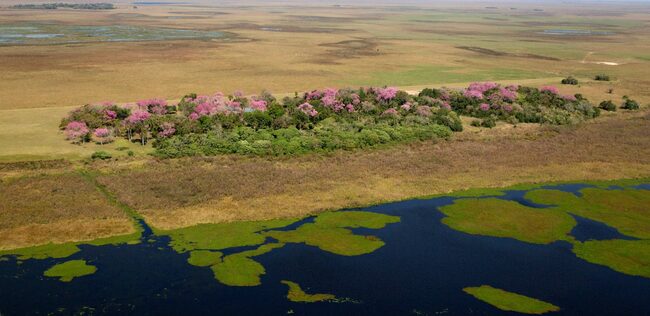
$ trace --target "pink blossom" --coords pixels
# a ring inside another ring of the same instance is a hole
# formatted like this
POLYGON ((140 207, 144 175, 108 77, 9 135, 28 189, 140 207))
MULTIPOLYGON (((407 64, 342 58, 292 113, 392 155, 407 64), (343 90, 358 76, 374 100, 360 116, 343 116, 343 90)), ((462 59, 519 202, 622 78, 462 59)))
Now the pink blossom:
POLYGON ((451 110, 451 106, 449 102, 448 101, 444 101, 440 103, 440 107, 443 109, 447 110, 451 110))
POLYGON ((412 105, 410 102, 407 102, 400 106, 400 107, 402 110, 409 111, 411 109, 412 105))
POLYGON ((260 111, 266 111, 267 109, 267 102, 264 100, 251 100, 249 106, 250 104, 250 108, 260 111))
POLYGON ((194 112, 192 113, 188 116, 190 120, 196 120, 201 116, 198 113, 194 112))
POLYGON ((418 115, 428 117, 432 115, 432 108, 429 106, 422 105, 417 107, 416 112, 418 115))
POLYGON ((577 98, 573 95, 564 95, 561 97, 565 100, 570 102, 577 101, 577 98))
POLYGON ((138 107, 143 110, 148 111, 155 114, 162 115, 166 114, 167 110, 166 107, 167 105, 167 101, 163 99, 159 98, 151 98, 153 99, 142 100, 137 102, 138 107))
POLYGON ((314 90, 312 91, 307 93, 305 97, 306 100, 313 100, 320 99, 323 95, 322 91, 314 90))
POLYGON ((106 128, 96 128, 93 134, 96 137, 101 138, 105 138, 109 136, 110 136, 110 130, 106 128))
POLYGON ((513 110, 513 106, 509 104, 507 104, 503 106, 503 110, 507 112, 511 112, 513 110))
POLYGON ((117 118, 117 113, 115 111, 109 110, 105 110, 104 113, 105 118, 109 120, 112 120, 117 118))
POLYGON ((470 84, 467 90, 480 92, 482 94, 488 91, 496 88, 500 85, 494 82, 475 82, 470 84))
POLYGON ((398 90, 397 88, 393 87, 388 87, 384 88, 380 88, 376 89, 377 97, 379 101, 389 101, 396 97, 398 90))
MULTIPOLYGON (((158 135, 162 137, 168 137, 174 134, 176 130, 175 127, 174 123, 168 122, 166 122, 161 125, 162 129, 163 130, 159 132, 158 135)), ((194 114, 196 113, 191 113, 194 114)))
POLYGON ((380 115, 385 116, 390 116, 395 117, 399 115, 399 114, 395 108, 390 108, 386 110, 380 115))
POLYGON ((518 91, 519 87, 520 86, 516 85, 510 84, 512 85, 508 85, 505 87, 506 89, 511 91, 514 92, 518 91))
POLYGON ((544 86, 540 88, 541 93, 542 92, 548 92, 555 95, 559 94, 559 91, 557 87, 553 86, 544 86))
POLYGON ((355 109, 353 104, 347 104, 345 107, 346 110, 350 113, 356 112, 355 111, 355 109))
POLYGON ((351 95, 352 99, 352 104, 355 105, 359 105, 361 101, 360 102, 360 97, 357 93, 351 95))
POLYGON ((500 90, 499 91, 504 100, 511 102, 515 101, 517 97, 517 94, 513 91, 509 89, 505 88, 500 88, 500 90))
POLYGON ((68 140, 78 140, 83 141, 83 139, 89 132, 89 130, 85 122, 73 121, 66 125, 65 132, 66 136, 68 140))
POLYGON ((137 111, 132 112, 130 116, 126 118, 126 122, 132 124, 137 124, 143 122, 148 119, 151 115, 148 112, 140 110, 135 110, 137 111))
POLYGON ((334 107, 337 101, 335 96, 325 95, 327 96, 322 97, 321 101, 325 107, 334 107))
POLYGON ((310 103, 304 103, 300 105, 297 108, 305 114, 311 117, 315 117, 318 113, 313 107, 310 103))
POLYGON ((490 105, 486 103, 483 103, 479 105, 480 110, 483 111, 488 111, 490 109, 490 105))
POLYGON ((482 92, 477 90, 469 90, 469 89, 464 91, 463 95, 468 98, 483 99, 483 97, 484 97, 482 92))
POLYGON ((198 116, 205 116, 212 115, 216 113, 217 113, 217 107, 214 103, 208 102, 204 102, 197 105, 194 110, 195 112, 191 114, 195 114, 198 116))

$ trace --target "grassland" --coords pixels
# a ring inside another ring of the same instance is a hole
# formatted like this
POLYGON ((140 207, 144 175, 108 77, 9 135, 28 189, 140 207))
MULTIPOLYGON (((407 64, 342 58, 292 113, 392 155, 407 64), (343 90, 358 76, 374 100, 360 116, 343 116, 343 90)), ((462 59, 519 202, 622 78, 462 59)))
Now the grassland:
MULTIPOLYGON (((648 10, 641 5, 597 5, 585 11, 584 7, 567 4, 544 5, 542 12, 533 10, 540 4, 518 4, 515 11, 506 2, 496 9, 487 9, 480 3, 437 3, 433 5, 397 6, 385 4, 333 7, 329 5, 263 4, 252 2, 243 10, 240 3, 215 6, 139 6, 121 5, 115 10, 80 12, 69 10, 0 10, 0 24, 7 26, 21 26, 59 24, 66 26, 118 26, 170 28, 207 32, 227 32, 228 39, 163 40, 124 42, 95 41, 54 45, 40 44, 16 45, 0 44, 0 161, 17 161, 50 158, 82 158, 97 150, 96 146, 67 146, 56 130, 58 119, 72 106, 108 100, 127 102, 154 96, 177 100, 188 92, 209 93, 220 90, 230 93, 239 89, 251 94, 267 89, 277 94, 329 86, 396 85, 412 90, 432 85, 455 86, 478 80, 516 80, 530 85, 557 84, 562 77, 572 73, 583 83, 572 89, 598 102, 604 99, 618 100, 626 94, 648 104, 650 97, 645 70, 650 64, 645 53, 650 47, 650 32, 647 21, 648 10), (590 36, 552 36, 541 33, 548 29, 567 29, 605 31, 612 35, 590 36), (616 80, 606 83, 589 80, 596 73, 608 73, 616 80), (595 64, 602 61, 617 62, 618 66, 595 64)), ((117 144, 109 149, 126 146, 141 153, 147 152, 125 144, 117 144)))
POLYGON ((117 235, 135 234, 136 230, 130 217, 114 204, 110 203, 99 190, 78 173, 68 172, 63 174, 14 178, 9 180, 5 179, 0 184, 0 240, 0 250, 8 248, 16 248, 52 242, 57 243, 80 240, 89 240, 117 235))

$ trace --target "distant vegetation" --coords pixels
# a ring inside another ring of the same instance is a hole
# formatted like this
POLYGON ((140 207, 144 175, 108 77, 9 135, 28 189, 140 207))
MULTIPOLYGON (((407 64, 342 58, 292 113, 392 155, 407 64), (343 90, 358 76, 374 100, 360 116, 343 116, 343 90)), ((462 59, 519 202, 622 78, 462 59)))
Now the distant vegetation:
POLYGON ((567 85, 577 85, 579 83, 577 79, 571 76, 566 77, 568 78, 562 79, 561 83, 567 85))
POLYGON ((114 135, 144 144, 154 139, 155 154, 161 158, 234 153, 260 155, 291 155, 317 151, 364 148, 393 143, 429 140, 449 137, 452 132, 463 130, 458 114, 476 117, 475 126, 492 127, 499 121, 513 123, 524 122, 558 124, 570 124, 598 116, 599 111, 580 95, 561 95, 556 87, 548 86, 539 89, 487 82, 472 84, 464 90, 436 89, 424 89, 417 97, 392 87, 375 88, 315 90, 279 100, 266 91, 258 96, 246 97, 239 93, 229 96, 219 93, 209 96, 187 95, 175 106, 162 99, 149 99, 121 106, 109 102, 96 105, 86 105, 70 113, 60 124, 69 140, 80 143, 92 140, 100 144, 111 142, 114 135))
POLYGON ((603 74, 599 74, 594 77, 594 80, 599 81, 610 81, 610 79, 609 75, 603 74))
POLYGON ((36 9, 55 10, 59 8, 64 8, 86 10, 106 10, 115 9, 114 5, 110 3, 48 3, 42 4, 20 4, 12 6, 11 8, 18 9, 36 9))

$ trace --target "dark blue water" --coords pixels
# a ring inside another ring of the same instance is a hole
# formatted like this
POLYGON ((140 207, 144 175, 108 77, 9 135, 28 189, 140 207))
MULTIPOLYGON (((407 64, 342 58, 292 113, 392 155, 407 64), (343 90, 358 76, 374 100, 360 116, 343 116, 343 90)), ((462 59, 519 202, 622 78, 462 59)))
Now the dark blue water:
POLYGON ((589 240, 609 240, 613 239, 636 240, 638 238, 627 236, 621 233, 616 229, 603 223, 572 214, 572 216, 576 219, 577 225, 572 229, 571 234, 577 240, 583 242, 589 240))
MULTIPOLYGON (((261 285, 256 287, 228 287, 215 280, 210 269, 192 266, 186 262, 188 254, 179 254, 168 248, 168 237, 148 236, 149 230, 145 231, 142 244, 134 245, 106 246, 79 246, 83 250, 68 259, 28 260, 18 265, 14 259, 0 262, 0 315, 46 314, 184 315, 285 315, 289 312, 298 315, 478 315, 516 314, 503 312, 464 293, 461 288, 486 284, 553 303, 563 310, 552 315, 650 315, 650 279, 625 275, 605 267, 588 263, 574 256, 567 242, 558 242, 548 245, 533 245, 507 238, 495 238, 471 235, 451 229, 440 222, 443 216, 436 208, 452 203, 454 198, 444 197, 427 200, 414 200, 371 207, 363 210, 400 216, 402 221, 379 230, 356 228, 355 233, 376 235, 386 242, 385 246, 370 254, 350 257, 336 255, 302 244, 291 244, 254 258, 267 268, 261 285), (95 274, 78 278, 68 283, 41 276, 43 271, 55 264, 73 259, 84 259, 99 268, 95 274), (287 288, 280 280, 289 280, 299 283, 307 293, 330 293, 355 301, 347 303, 293 303, 286 299, 287 288)), ((604 239, 625 237, 613 233, 595 222, 577 217, 579 224, 573 232, 580 239, 604 239)), ((522 192, 511 191, 501 198, 525 201, 522 192)))

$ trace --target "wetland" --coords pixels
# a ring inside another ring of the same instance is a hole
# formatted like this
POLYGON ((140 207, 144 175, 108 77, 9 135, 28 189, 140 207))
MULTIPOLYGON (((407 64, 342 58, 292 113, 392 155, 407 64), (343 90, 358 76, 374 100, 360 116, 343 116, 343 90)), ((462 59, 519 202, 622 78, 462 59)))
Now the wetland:
POLYGON ((650 245, 646 231, 650 229, 648 180, 538 185, 461 193, 332 212, 295 219, 206 224, 171 230, 152 229, 142 220, 139 237, 97 245, 77 243, 72 251, 53 251, 60 246, 52 245, 39 256, 25 255, 34 249, 7 251, 0 263, 0 286, 4 294, 0 310, 9 314, 46 314, 91 313, 112 314, 201 313, 218 311, 227 314, 293 313, 315 315, 342 314, 414 314, 485 315, 507 311, 528 314, 550 313, 559 315, 596 314, 606 311, 608 315, 642 314, 650 310, 650 302, 642 298, 650 291, 650 245))

